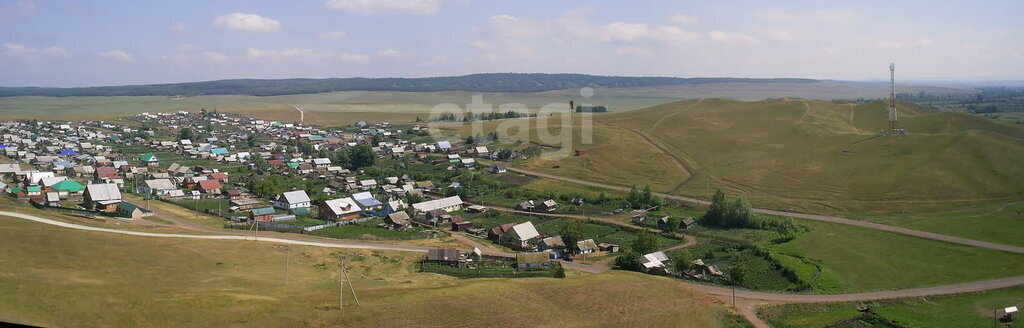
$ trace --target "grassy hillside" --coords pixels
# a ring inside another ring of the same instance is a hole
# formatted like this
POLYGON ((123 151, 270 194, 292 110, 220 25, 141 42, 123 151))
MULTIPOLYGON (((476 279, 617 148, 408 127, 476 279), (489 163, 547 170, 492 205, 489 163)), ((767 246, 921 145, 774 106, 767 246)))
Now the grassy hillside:
POLYGON ((649 175, 646 181, 658 190, 702 197, 717 188, 744 195, 760 206, 824 213, 856 214, 866 218, 884 214, 947 210, 987 204, 1003 204, 1024 198, 1024 127, 969 114, 932 111, 906 102, 898 105, 902 125, 908 129, 910 136, 895 138, 876 137, 875 133, 886 126, 886 108, 883 102, 859 104, 791 99, 774 99, 752 102, 723 99, 705 99, 678 102, 626 113, 594 115, 594 143, 589 145, 573 144, 572 148, 589 150, 588 156, 531 160, 527 165, 535 170, 617 184, 639 183, 641 172, 673 172, 684 163, 694 170, 694 177, 679 173, 649 175), (645 153, 661 153, 660 159, 650 158, 645 153), (588 169, 585 173, 580 168, 585 159, 588 169))
POLYGON ((668 279, 622 272, 593 275, 572 275, 565 279, 498 279, 458 280, 440 275, 417 273, 413 263, 421 254, 394 252, 344 250, 291 246, 288 285, 284 285, 285 253, 269 243, 146 238, 69 230, 16 219, 0 217, 0 243, 5 255, 0 258, 0 321, 46 326, 103 327, 119 326, 184 327, 270 326, 401 327, 519 327, 610 326, 743 327, 742 319, 726 311, 718 302, 668 279), (346 259, 362 305, 355 307, 348 295, 345 312, 337 310, 337 260, 340 256, 346 259))

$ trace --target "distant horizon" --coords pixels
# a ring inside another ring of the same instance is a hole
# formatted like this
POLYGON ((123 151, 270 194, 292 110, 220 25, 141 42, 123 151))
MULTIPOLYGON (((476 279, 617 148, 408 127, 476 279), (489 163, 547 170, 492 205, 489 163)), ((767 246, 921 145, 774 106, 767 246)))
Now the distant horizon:
POLYGON ((847 81, 887 80, 889 62, 897 63, 897 81, 975 82, 1024 80, 1024 31, 1017 14, 1024 11, 1024 2, 1008 0, 951 3, 911 0, 893 3, 879 0, 836 2, 791 1, 766 3, 748 0, 729 2, 615 1, 540 1, 492 2, 472 0, 307 0, 291 2, 231 0, 216 1, 134 2, 129 1, 71 2, 41 0, 13 0, 0 3, 0 86, 68 87, 137 85, 248 78, 258 79, 404 76, 409 77, 458 76, 478 72, 583 72, 604 76, 738 76, 756 78, 786 76, 847 81))
MULTIPOLYGON (((889 79, 872 79, 854 80, 799 77, 788 76, 784 77, 721 76, 700 76, 636 75, 608 75, 587 73, 565 72, 558 73, 536 72, 478 72, 457 75, 409 76, 383 76, 379 77, 361 76, 302 77, 262 78, 247 77, 215 79, 123 84, 107 84, 72 86, 17 85, 0 85, 0 88, 7 88, 11 89, 22 88, 57 89, 93 88, 139 86, 152 85, 165 85, 230 81, 254 80, 267 81, 294 80, 362 79, 412 79, 457 77, 492 74, 534 74, 557 75, 579 75, 605 77, 640 78, 708 79, 720 78, 727 79, 803 79, 821 82, 852 83, 888 83, 889 79)), ((998 86, 1024 86, 1024 78, 1016 79, 982 79, 923 78, 911 79, 900 79, 897 75, 897 84, 920 83, 931 83, 961 85, 969 87, 998 86)), ((916 85, 920 86, 942 86, 940 85, 916 85)), ((730 83, 744 83, 742 82, 726 82, 730 83)))

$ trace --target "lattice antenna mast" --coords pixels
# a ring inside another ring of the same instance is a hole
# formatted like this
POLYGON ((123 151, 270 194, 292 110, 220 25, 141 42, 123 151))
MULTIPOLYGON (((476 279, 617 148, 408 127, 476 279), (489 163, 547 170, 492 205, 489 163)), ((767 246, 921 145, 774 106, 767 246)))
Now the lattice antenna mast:
POLYGON ((895 84, 894 73, 895 67, 893 62, 892 64, 891 62, 890 69, 891 91, 889 99, 889 135, 896 135, 898 127, 898 120, 896 108, 895 84))

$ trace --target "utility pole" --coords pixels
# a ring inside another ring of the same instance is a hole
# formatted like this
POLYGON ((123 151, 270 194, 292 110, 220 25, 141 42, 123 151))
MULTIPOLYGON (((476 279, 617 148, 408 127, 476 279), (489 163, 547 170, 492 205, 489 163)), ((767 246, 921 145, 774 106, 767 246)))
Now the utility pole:
POLYGON ((343 309, 344 280, 348 280, 349 288, 357 307, 360 303, 356 294, 354 288, 345 268, 345 261, 342 257, 340 260, 339 267, 339 310, 343 309))
POLYGON ((735 309, 736 305, 736 301, 735 288, 735 284, 732 284, 732 300, 733 306, 735 309))

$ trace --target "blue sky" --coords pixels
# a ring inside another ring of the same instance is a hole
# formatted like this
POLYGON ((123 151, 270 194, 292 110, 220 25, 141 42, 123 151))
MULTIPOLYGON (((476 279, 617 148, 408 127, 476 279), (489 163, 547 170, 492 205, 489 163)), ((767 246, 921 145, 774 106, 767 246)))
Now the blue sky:
POLYGON ((900 78, 911 80, 1024 80, 1024 20, 1014 17, 1024 13, 1024 1, 843 1, 476 1, 472 0, 140 1, 0 0, 0 86, 81 86, 176 82, 236 78, 438 76, 490 72, 530 72, 660 76, 798 77, 855 80, 885 80, 889 61, 895 61, 900 78))

